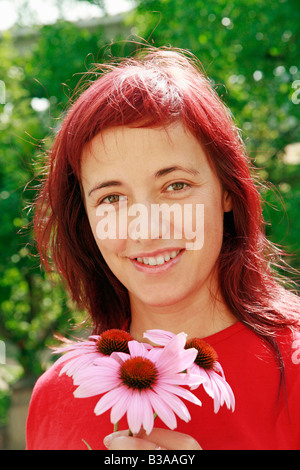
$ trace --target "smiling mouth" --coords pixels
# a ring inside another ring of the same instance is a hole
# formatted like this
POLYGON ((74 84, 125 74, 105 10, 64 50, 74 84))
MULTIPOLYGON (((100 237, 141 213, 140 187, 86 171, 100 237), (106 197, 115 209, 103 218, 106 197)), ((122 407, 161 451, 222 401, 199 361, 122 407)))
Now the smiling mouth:
POLYGON ((153 266, 163 265, 169 262, 178 256, 183 250, 175 250, 165 255, 159 255, 155 257, 140 257, 134 258, 135 261, 142 265, 146 265, 153 266))

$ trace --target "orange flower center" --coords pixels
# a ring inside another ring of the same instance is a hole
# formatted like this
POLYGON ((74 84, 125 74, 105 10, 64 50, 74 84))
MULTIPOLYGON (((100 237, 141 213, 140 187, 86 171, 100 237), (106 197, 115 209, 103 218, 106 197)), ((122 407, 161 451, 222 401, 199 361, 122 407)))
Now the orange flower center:
POLYGON ((198 352, 195 362, 198 366, 207 369, 212 369, 218 359, 216 351, 208 344, 204 341, 198 338, 194 338, 187 341, 185 348, 187 349, 191 348, 195 348, 198 352))
POLYGON ((134 340, 131 335, 125 331, 116 329, 112 329, 104 332, 101 336, 97 341, 97 347, 99 352, 105 355, 109 355, 114 352, 120 352, 129 353, 128 345, 128 341, 134 340))
POLYGON ((157 376, 157 370, 154 364, 149 360, 145 358, 141 357, 135 357, 126 360, 122 365, 120 371, 120 375, 122 382, 130 388, 139 390, 148 389, 156 382, 157 376))

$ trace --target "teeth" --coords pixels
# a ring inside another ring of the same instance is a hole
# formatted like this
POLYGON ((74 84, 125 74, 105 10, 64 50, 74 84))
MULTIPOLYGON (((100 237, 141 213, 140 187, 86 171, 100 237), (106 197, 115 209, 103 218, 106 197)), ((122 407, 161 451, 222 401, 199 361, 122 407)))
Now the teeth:
POLYGON ((145 258, 138 257, 137 260, 140 263, 152 266, 161 265, 170 260, 174 258, 179 254, 180 250, 175 251, 175 250, 171 252, 171 253, 164 256, 152 257, 143 257, 145 258))

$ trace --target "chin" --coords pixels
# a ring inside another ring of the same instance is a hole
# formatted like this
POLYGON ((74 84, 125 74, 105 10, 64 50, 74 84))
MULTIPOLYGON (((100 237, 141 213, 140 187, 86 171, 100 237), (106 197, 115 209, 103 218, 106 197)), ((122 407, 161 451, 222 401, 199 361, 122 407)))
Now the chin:
POLYGON ((170 292, 166 295, 165 291, 160 293, 156 290, 149 289, 149 292, 144 296, 139 295, 138 297, 141 302, 146 305, 158 308, 161 307, 168 307, 177 304, 187 298, 187 294, 186 293, 170 292))

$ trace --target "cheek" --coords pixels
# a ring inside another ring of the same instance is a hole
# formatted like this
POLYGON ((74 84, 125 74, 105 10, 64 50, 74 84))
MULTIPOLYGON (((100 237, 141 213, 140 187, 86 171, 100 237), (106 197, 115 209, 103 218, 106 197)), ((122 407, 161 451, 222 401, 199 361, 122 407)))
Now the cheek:
POLYGON ((102 254, 107 256, 118 255, 123 251, 124 251, 124 240, 112 240, 108 239, 104 240, 99 240, 96 235, 96 242, 98 246, 98 247, 102 254))
POLYGON ((224 216, 224 212, 221 199, 218 194, 214 194, 214 195, 206 205, 205 203, 204 216, 204 246, 210 246, 212 249, 214 246, 216 251, 219 252, 221 248, 223 239, 223 230, 224 216))
POLYGON ((125 250, 126 244, 126 239, 118 239, 112 223, 109 217, 104 218, 98 217, 95 215, 90 215, 89 218, 91 229, 97 245, 102 255, 109 266, 111 263, 114 255, 120 254, 125 250))
POLYGON ((196 235, 197 239, 197 246, 203 246, 204 250, 210 249, 218 250, 221 248, 223 237, 223 225, 224 211, 223 207, 221 189, 218 184, 210 186, 205 192, 202 192, 196 204, 194 200, 192 216, 185 219, 189 222, 185 226, 185 236, 196 235))
POLYGON ((125 251, 126 244, 126 240, 112 239, 99 239, 95 233, 93 232, 98 247, 101 253, 107 264, 113 272, 118 265, 119 258, 121 254, 125 251))
POLYGON ((212 217, 206 217, 206 221, 204 225, 204 246, 214 250, 215 252, 219 252, 221 249, 223 238, 223 217, 219 214, 212 217))
POLYGON ((106 263, 110 270, 120 282, 124 284, 123 273, 123 265, 124 259, 121 258, 120 255, 125 249, 124 244, 125 240, 100 240, 96 238, 96 242, 99 249, 106 263))

